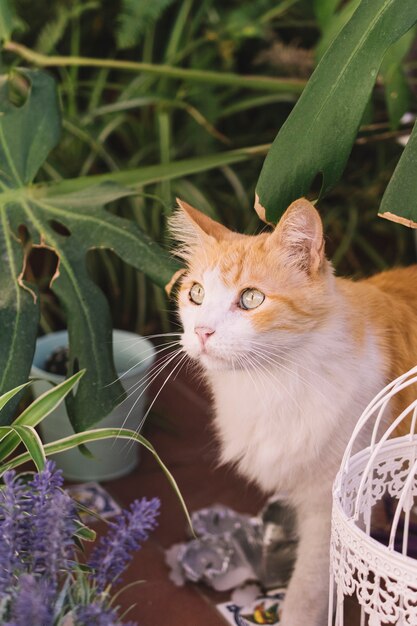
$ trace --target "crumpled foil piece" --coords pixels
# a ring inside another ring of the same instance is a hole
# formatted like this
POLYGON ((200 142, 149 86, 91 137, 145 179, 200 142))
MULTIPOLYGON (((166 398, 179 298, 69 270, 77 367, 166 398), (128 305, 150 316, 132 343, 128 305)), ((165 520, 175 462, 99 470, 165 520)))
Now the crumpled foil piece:
POLYGON ((198 538, 187 543, 174 545, 166 553, 166 560, 171 569, 170 577, 178 586, 187 580, 205 583, 217 590, 222 591, 238 587, 248 580, 256 580, 266 589, 287 586, 295 562, 297 542, 295 511, 281 498, 274 498, 255 518, 238 512, 219 504, 192 513, 192 523, 198 538))

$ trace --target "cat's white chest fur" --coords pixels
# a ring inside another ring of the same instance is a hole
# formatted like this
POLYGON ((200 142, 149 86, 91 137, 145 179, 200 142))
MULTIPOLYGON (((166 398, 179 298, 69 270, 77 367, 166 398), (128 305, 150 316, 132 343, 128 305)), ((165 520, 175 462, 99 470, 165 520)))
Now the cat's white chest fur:
POLYGON ((267 491, 283 490, 295 496, 298 488, 304 489, 314 476, 328 483, 333 480, 354 424, 367 404, 382 384, 382 370, 380 354, 370 334, 360 354, 351 346, 326 333, 327 337, 317 337, 315 346, 309 346, 307 352, 301 351, 298 361, 283 361, 277 366, 267 363, 250 371, 236 371, 210 372, 209 377, 214 395, 215 411, 215 424, 218 431, 223 461, 235 463, 241 473, 267 491))

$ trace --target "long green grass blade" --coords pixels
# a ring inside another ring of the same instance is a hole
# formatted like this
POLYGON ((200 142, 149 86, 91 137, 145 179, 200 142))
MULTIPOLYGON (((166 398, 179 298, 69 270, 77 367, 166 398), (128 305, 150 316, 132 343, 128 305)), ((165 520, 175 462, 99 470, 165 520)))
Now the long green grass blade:
MULTIPOLYGON (((102 440, 115 438, 126 439, 137 442, 144 446, 153 456, 163 471, 176 494, 184 512, 191 529, 192 529, 191 518, 182 495, 176 482, 173 476, 169 470, 165 465, 150 442, 140 434, 130 429, 106 428, 101 428, 75 434, 45 445, 44 450, 47 456, 65 451, 79 446, 80 445, 102 440)), ((30 454, 24 453, 0 467, 0 477, 5 471, 17 467, 30 460, 30 454)))
POLYGON ((97 533, 93 530, 78 520, 76 520, 76 530, 74 534, 83 541, 93 542, 96 539, 97 533))
POLYGON ((85 370, 81 370, 67 379, 57 385, 51 389, 45 392, 38 398, 26 409, 18 417, 13 424, 13 426, 20 425, 35 426, 38 424, 58 406, 65 397, 76 385, 85 374, 85 370))
POLYGON ((31 459, 34 463, 38 471, 42 471, 45 463, 46 457, 41 439, 35 429, 35 428, 28 426, 11 426, 11 428, 19 438, 26 448, 31 459))
POLYGON ((0 411, 7 403, 10 400, 23 389, 27 387, 30 383, 30 381, 25 383, 14 388, 0 396, 0 411))
POLYGON ((12 432, 11 426, 0 426, 0 442, 4 441, 12 432))
MULTIPOLYGON (((34 427, 38 424, 57 407, 64 398, 75 386, 84 374, 85 370, 80 371, 58 385, 47 391, 34 401, 28 408, 23 411, 13 423, 13 427, 26 426, 34 427)), ((17 435, 12 434, 0 443, 0 461, 4 460, 15 450, 19 443, 19 439, 17 435)))

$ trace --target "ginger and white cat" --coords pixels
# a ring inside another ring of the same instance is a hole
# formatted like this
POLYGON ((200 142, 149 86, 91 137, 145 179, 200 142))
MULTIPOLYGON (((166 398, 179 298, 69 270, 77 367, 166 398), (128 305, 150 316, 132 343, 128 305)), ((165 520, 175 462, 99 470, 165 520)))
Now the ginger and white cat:
POLYGON ((200 363, 212 392, 215 410, 215 425, 221 448, 221 461, 234 464, 241 475, 257 484, 266 493, 285 492, 297 511, 300 540, 296 565, 283 608, 282 626, 324 626, 327 622, 331 488, 345 448, 356 421, 367 404, 388 381, 417 363, 417 266, 385 272, 370 279, 355 282, 334 276, 331 264, 325 257, 322 224, 318 212, 306 199, 300 199, 290 206, 273 232, 251 236, 234 233, 183 202, 171 220, 170 226, 187 266, 178 290, 178 307, 183 326, 182 345, 188 355, 200 363))

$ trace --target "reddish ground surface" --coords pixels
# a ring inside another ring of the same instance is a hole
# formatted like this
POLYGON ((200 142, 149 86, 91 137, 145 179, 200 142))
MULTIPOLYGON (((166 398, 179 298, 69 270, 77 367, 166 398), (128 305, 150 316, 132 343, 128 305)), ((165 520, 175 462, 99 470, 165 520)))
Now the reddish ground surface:
MULTIPOLYGON (((217 611, 214 604, 228 600, 229 594, 216 593, 203 585, 189 584, 179 588, 169 580, 169 572, 164 560, 164 550, 173 544, 187 540, 186 521, 175 494, 161 470, 149 453, 144 450, 140 464, 132 474, 104 485, 120 505, 127 506, 133 499, 143 496, 151 497, 158 496, 161 501, 161 513, 158 528, 144 546, 136 555, 124 579, 124 583, 140 580, 145 582, 127 590, 121 595, 119 603, 124 609, 134 605, 125 618, 136 621, 141 626, 225 626, 226 622, 217 611)), ((216 446, 210 424, 211 416, 210 404, 202 386, 195 381, 181 377, 167 385, 158 400, 157 410, 169 416, 169 429, 149 427, 146 434, 175 477, 190 511, 217 503, 225 504, 236 510, 253 514, 257 513, 266 499, 252 486, 248 486, 228 468, 216 468, 216 446)), ((355 626, 354 610, 349 609, 345 626, 355 626)))

